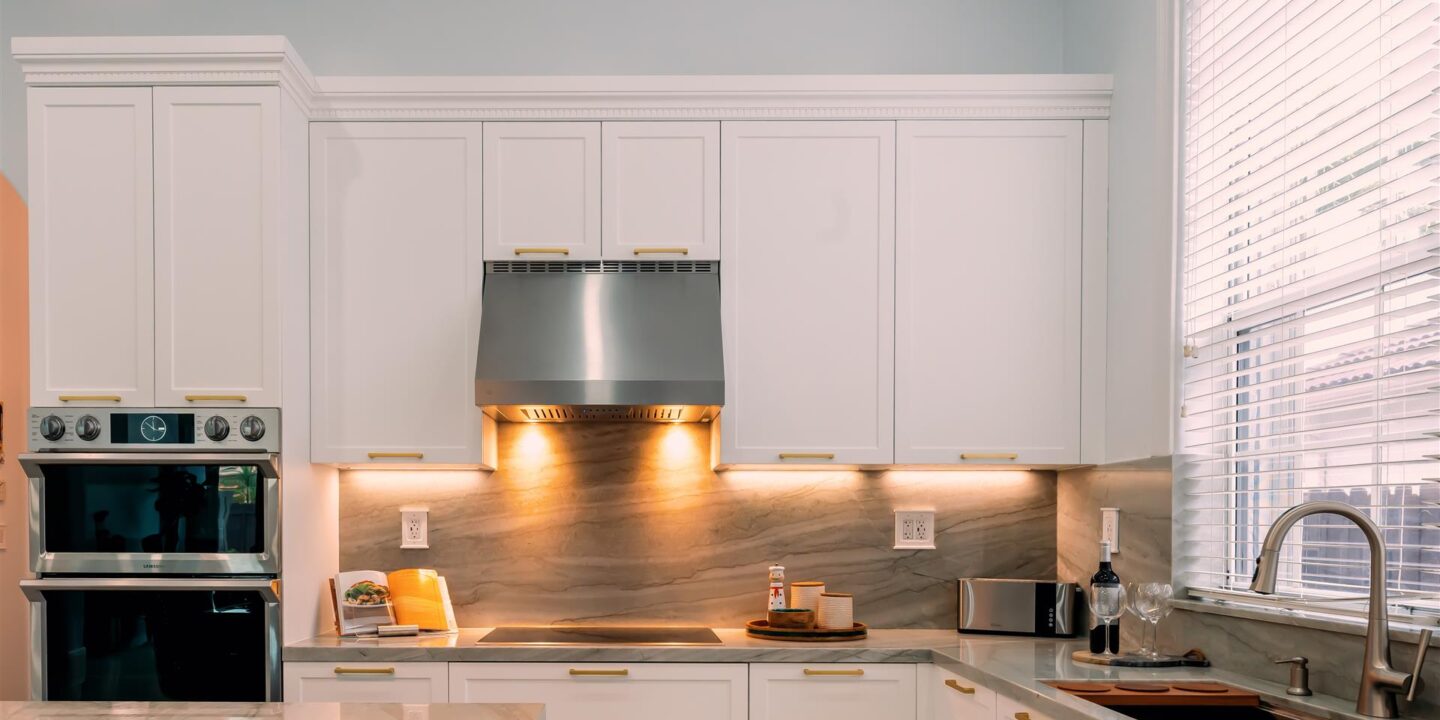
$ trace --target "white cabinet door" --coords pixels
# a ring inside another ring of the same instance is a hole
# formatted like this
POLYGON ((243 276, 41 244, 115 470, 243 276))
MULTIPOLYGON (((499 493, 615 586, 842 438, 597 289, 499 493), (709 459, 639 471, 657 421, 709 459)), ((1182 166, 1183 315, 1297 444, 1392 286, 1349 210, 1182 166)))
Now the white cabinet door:
POLYGON ((896 463, 969 463, 1059 464, 1080 462, 1081 240, 1082 126, 1080 121, 921 121, 899 123, 899 155, 897 164, 896 337, 896 463))
POLYGON ((356 662, 352 663, 284 662, 283 667, 283 699, 287 702, 400 703, 414 704, 445 703, 449 701, 447 662, 408 662, 398 663, 356 662))
POLYGON ((151 89, 147 88, 29 88, 28 96, 30 258, 31 400, 32 405, 116 403, 128 406, 154 405, 154 323, 151 89))
POLYGON ((916 717, 916 664, 809 665, 785 664, 750 664, 750 720, 872 720, 876 718, 901 719, 916 717))
POLYGON ((544 703, 546 720, 673 720, 680 717, 696 720, 744 720, 747 716, 746 664, 615 663, 585 664, 545 663, 451 663, 450 668, 451 703, 544 703))
POLYGON ((162 87, 154 89, 155 195, 155 403, 160 406, 185 406, 188 402, 280 406, 279 208, 280 136, 278 87, 162 87))
POLYGON ((722 314, 727 398, 722 414, 720 464, 887 464, 893 462, 894 258, 894 122, 737 122, 723 124, 722 314))
POLYGON ((917 693, 917 700, 921 705, 919 716, 922 720, 995 720, 997 696, 993 690, 934 665, 920 667, 920 686, 917 693))
POLYGON ((616 260, 673 259, 720 260, 720 130, 718 122, 607 122, 603 124, 603 257, 616 260))
POLYGON ((392 463, 481 464, 482 414, 474 403, 473 383, 481 306, 481 127, 474 123, 315 123, 311 124, 312 461, 326 463, 392 463))
POLYGON ((999 720, 1051 720, 1051 716, 1036 711, 1025 704, 1004 696, 997 696, 995 718, 999 720))
POLYGON ((488 122, 484 124, 484 249, 487 260, 595 260, 601 258, 601 141, 600 122, 488 122))

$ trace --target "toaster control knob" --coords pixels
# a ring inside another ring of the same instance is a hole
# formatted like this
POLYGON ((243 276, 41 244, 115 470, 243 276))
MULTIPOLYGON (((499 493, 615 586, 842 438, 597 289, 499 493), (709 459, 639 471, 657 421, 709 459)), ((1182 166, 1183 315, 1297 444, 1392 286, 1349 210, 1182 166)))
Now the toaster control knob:
POLYGON ((92 441, 98 438, 101 432, 101 425, 99 420, 91 415, 84 415, 76 422, 76 433, 81 440, 88 441, 92 441))
POLYGON ((64 437, 66 430, 66 426, 64 420, 55 415, 48 415, 41 420, 39 429, 43 438, 49 441, 57 441, 64 437))
POLYGON ((205 421, 203 429, 205 435, 209 440, 217 442, 225 440, 228 436, 230 431, 230 427, 228 422, 224 417, 216 415, 209 418, 205 421))
POLYGON ((245 440, 253 442, 258 441, 265 435, 265 424, 258 416, 250 415, 241 420, 239 428, 240 434, 245 440))

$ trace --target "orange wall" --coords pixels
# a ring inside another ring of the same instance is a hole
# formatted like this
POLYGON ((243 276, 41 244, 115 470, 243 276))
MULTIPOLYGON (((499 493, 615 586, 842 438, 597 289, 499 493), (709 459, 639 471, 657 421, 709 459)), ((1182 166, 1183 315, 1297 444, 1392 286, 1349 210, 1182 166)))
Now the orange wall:
POLYGON ((3 455, 0 459, 0 480, 4 489, 0 509, 0 525, 4 525, 5 549, 0 551, 0 700, 27 699, 28 608, 17 581, 27 573, 26 481, 15 457, 25 449, 25 422, 28 405, 28 296, 27 209, 20 195, 4 175, 0 173, 0 401, 4 408, 3 455))

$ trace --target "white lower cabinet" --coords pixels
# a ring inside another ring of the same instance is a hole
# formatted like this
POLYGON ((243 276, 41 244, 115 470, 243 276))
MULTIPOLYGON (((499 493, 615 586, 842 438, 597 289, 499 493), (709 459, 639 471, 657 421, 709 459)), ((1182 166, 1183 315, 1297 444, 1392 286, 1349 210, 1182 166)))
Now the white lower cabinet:
POLYGON ((917 666, 913 664, 779 664, 749 664, 750 720, 874 720, 878 718, 916 718, 916 688, 917 666))
POLYGON ((689 720, 746 720, 746 664, 617 663, 454 663, 450 665, 450 703, 544 703, 546 720, 672 720, 683 717, 689 720))
POLYGON ((313 662, 285 662, 283 666, 284 698, 285 702, 358 702, 381 703, 443 703, 449 701, 447 662, 415 662, 393 663, 365 662, 347 663, 313 662))
POLYGON ((920 720, 996 720, 997 695, 994 691, 937 666, 929 665, 919 667, 919 686, 917 694, 918 711, 917 716, 920 720))
POLYGON ((996 711, 995 716, 996 720, 1051 720, 1051 716, 1037 712, 1021 702, 999 695, 996 702, 996 711))

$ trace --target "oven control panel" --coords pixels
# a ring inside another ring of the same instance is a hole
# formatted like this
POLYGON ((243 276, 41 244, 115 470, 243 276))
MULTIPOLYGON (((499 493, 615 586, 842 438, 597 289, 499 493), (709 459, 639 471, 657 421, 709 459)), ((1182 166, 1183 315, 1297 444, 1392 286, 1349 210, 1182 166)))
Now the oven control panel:
POLYGON ((87 452, 106 451, 175 452, 199 450, 225 452, 280 452, 280 412, 278 408, 156 408, 78 407, 38 407, 30 409, 28 430, 30 451, 35 452, 87 452))

